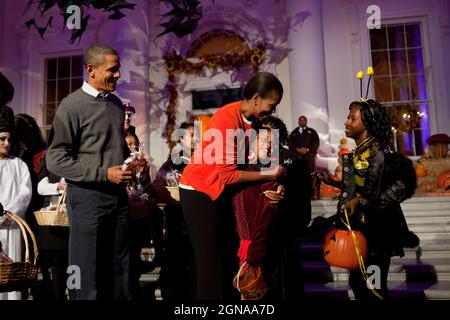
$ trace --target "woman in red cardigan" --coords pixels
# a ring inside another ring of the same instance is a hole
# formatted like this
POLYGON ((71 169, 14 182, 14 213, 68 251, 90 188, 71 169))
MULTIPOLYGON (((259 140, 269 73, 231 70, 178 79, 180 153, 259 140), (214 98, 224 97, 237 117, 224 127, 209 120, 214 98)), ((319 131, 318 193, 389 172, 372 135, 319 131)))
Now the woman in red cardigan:
MULTIPOLYGON (((231 103, 222 107, 213 115, 203 136, 201 145, 196 149, 180 180, 180 195, 182 207, 194 253, 196 269, 196 299, 204 300, 240 299, 232 285, 232 280, 238 264, 236 253, 239 242, 234 229, 234 217, 231 204, 232 185, 245 182, 264 181, 275 181, 283 172, 282 167, 278 165, 270 170, 262 172, 244 171, 248 147, 246 141, 245 134, 239 134, 251 129, 253 121, 262 121, 276 111, 277 104, 282 100, 283 88, 278 78, 269 72, 259 72, 246 85, 243 92, 243 100, 231 103)), ((281 185, 277 190, 266 192, 266 196, 273 201, 280 201, 283 197, 283 189, 281 185)))

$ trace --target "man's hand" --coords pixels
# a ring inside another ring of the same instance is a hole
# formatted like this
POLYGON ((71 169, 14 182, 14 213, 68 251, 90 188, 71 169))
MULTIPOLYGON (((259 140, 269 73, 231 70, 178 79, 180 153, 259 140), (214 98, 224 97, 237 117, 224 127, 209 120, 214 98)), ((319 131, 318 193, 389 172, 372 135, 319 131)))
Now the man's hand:
POLYGON ((279 185, 276 191, 272 190, 267 190, 263 192, 266 197, 270 200, 270 203, 278 203, 279 201, 284 199, 284 187, 283 185, 279 185))
POLYGON ((128 170, 122 170, 122 166, 120 165, 116 165, 118 166, 114 166, 107 169, 107 180, 112 183, 117 184, 126 183, 130 181, 132 177, 132 171, 127 169, 128 170))

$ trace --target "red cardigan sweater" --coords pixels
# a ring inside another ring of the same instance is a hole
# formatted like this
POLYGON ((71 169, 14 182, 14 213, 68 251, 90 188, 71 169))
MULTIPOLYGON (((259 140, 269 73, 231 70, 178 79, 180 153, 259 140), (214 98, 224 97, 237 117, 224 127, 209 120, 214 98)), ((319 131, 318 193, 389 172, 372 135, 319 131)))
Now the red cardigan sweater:
POLYGON ((216 200, 223 191, 226 185, 236 183, 240 174, 237 168, 238 155, 236 141, 235 137, 229 133, 235 130, 240 129, 244 131, 251 128, 251 125, 244 122, 240 109, 241 101, 237 101, 224 106, 217 111, 212 117, 202 138, 202 144, 195 151, 190 162, 184 170, 180 180, 180 184, 193 187, 197 191, 207 194, 212 200, 216 200))

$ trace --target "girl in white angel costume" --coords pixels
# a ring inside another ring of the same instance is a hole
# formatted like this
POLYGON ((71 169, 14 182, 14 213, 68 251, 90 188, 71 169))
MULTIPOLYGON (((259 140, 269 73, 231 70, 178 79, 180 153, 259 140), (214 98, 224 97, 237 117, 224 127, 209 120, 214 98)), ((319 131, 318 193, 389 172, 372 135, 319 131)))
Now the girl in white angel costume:
MULTIPOLYGON (((28 168, 24 162, 19 158, 10 156, 11 148, 11 137, 12 127, 0 118, 0 202, 3 206, 5 211, 9 211, 15 213, 24 219, 25 212, 30 202, 32 193, 30 176, 28 168)), ((4 253, 9 256, 12 260, 18 262, 23 261, 22 250, 22 238, 21 231, 16 223, 3 215, 0 219, 0 239, 4 253)), ((13 292, 0 292, 0 300, 21 300, 21 294, 18 290, 13 292)))

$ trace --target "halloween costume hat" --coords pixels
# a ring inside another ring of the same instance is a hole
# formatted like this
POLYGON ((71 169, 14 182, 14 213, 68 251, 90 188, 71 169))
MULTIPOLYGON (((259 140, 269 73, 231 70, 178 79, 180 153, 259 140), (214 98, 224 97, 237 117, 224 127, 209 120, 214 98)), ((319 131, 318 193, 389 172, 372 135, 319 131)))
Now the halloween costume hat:
POLYGON ((0 132, 8 131, 9 132, 13 130, 14 126, 14 113, 12 109, 5 105, 11 101, 14 95, 14 88, 9 80, 0 72, 0 132))
POLYGON ((357 76, 357 77, 360 81, 360 97, 358 101, 360 102, 364 102, 367 101, 368 94, 370 85, 370 83, 372 76, 374 73, 373 67, 369 66, 366 72, 369 77, 367 84, 365 96, 363 98, 363 81, 364 73, 362 70, 358 71, 357 76))
POLYGON ((9 102, 11 101, 14 95, 14 88, 10 81, 0 72, 0 106, 4 106, 9 102))

